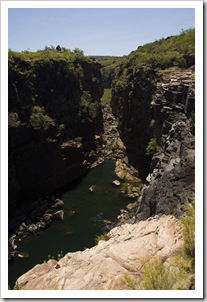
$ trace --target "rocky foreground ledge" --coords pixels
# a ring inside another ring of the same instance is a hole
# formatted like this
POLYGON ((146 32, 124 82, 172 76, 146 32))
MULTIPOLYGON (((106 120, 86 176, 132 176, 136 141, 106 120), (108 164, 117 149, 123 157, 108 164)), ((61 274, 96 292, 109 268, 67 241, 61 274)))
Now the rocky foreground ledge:
POLYGON ((154 259, 158 258, 167 264, 172 255, 183 250, 183 236, 181 223, 173 216, 161 215, 163 216, 155 216, 143 221, 138 222, 134 224, 124 224, 111 230, 104 240, 99 241, 98 245, 80 252, 68 253, 59 261, 51 260, 45 263, 37 265, 19 278, 16 282, 14 289, 17 290, 112 290, 129 289, 127 283, 123 281, 123 276, 127 275, 138 280, 141 278, 142 272, 143 259, 154 259))

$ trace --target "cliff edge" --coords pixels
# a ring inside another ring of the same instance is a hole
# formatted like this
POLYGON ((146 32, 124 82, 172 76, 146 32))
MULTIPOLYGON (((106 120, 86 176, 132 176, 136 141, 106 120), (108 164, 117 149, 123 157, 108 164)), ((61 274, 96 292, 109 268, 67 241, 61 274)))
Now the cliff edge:
MULTIPOLYGON (((130 289, 128 279, 132 280, 136 280, 137 284, 142 281, 143 271, 143 261, 158 259, 167 266, 171 257, 176 253, 183 251, 183 246, 182 225, 175 217, 162 215, 134 224, 125 224, 111 230, 107 235, 106 241, 102 240, 94 247, 80 252, 68 253, 59 261, 51 260, 45 263, 37 265, 19 278, 16 282, 14 289, 17 290, 96 290, 109 290, 130 289)), ((185 283, 188 284, 188 278, 185 283)))

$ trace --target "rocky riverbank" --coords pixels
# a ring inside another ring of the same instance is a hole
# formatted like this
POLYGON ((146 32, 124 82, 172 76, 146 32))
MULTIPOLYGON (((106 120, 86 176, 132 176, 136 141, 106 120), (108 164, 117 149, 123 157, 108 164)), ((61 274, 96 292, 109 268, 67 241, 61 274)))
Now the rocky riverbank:
POLYGON ((118 123, 112 112, 112 110, 109 104, 110 100, 107 101, 109 102, 102 102, 101 109, 102 109, 103 123, 103 134, 99 135, 96 136, 96 140, 98 148, 95 150, 99 150, 96 154, 96 159, 94 163, 92 163, 91 168, 93 168, 104 162, 107 159, 116 161, 118 159, 122 159, 126 156, 125 147, 123 143, 120 138, 118 130, 118 123))
MULTIPOLYGON (((166 269, 169 265, 170 261, 175 254, 183 251, 182 224, 172 216, 162 216, 153 218, 134 224, 125 224, 110 231, 105 239, 100 241, 97 245, 90 249, 86 249, 85 251, 66 254, 60 261, 50 260, 45 263, 37 265, 17 280, 14 289, 17 290, 109 290, 132 289, 138 289, 139 284, 141 285, 144 273, 143 264, 143 259, 153 261, 159 258, 163 262, 166 269), (130 287, 134 284, 134 288, 130 287)), ((190 275, 184 280, 183 289, 188 289, 190 285, 190 275)), ((179 282, 178 278, 173 284, 176 289, 176 281, 179 282)), ((176 267, 170 267, 176 271, 176 267)))
MULTIPOLYGON (((18 213, 18 209, 13 215, 9 221, 9 252, 8 257, 9 261, 14 261, 16 257, 24 258, 24 255, 18 253, 18 245, 22 240, 24 238, 29 234, 35 234, 47 228, 51 224, 53 220, 64 220, 64 212, 62 209, 64 203, 61 199, 56 199, 54 195, 43 199, 40 199, 34 202, 29 204, 28 206, 24 208, 23 213, 18 213)), ((75 214, 71 211, 71 216, 75 214)))
MULTIPOLYGON (((45 228, 50 224, 52 219, 59 216, 54 211, 52 201, 44 196, 49 196, 69 183, 84 176, 99 156, 102 145, 99 138, 103 131, 103 124, 100 100, 103 94, 103 89, 101 80, 100 65, 93 60, 73 54, 66 54, 58 52, 31 52, 23 53, 9 51, 8 83, 9 87, 8 104, 8 146, 9 150, 8 159, 8 199, 9 221, 9 251, 13 253, 20 236, 24 236, 29 232, 33 233, 45 228)), ((61 218, 63 213, 59 212, 61 218)))
POLYGON ((117 119, 113 116, 112 110, 109 104, 110 100, 106 103, 102 104, 103 122, 104 127, 103 140, 103 150, 102 150, 104 158, 114 160, 116 161, 117 159, 122 158, 127 155, 126 154, 126 149, 123 143, 120 138, 118 130, 118 123, 117 119))
MULTIPOLYGON (((114 185, 118 186, 122 192, 132 198, 136 198, 139 190, 135 186, 133 192, 129 193, 122 184, 127 181, 132 181, 137 175, 137 171, 132 167, 128 163, 124 145, 119 136, 117 121, 112 112, 112 110, 109 104, 102 104, 102 109, 104 125, 104 134, 95 136, 95 148, 89 152, 83 153, 81 142, 64 142, 62 145, 62 149, 66 157, 77 152, 74 150, 81 150, 83 164, 87 170, 94 168, 103 163, 107 159, 116 161, 115 178, 114 185)), ((32 233, 35 234, 45 229, 52 223, 53 219, 58 219, 62 220, 64 216, 64 211, 59 209, 63 204, 63 202, 57 199, 56 200, 53 194, 52 197, 42 198, 24 205, 24 210, 17 208, 10 217, 9 222, 9 261, 13 261, 17 256, 21 257, 18 252, 18 244, 23 238, 32 233)), ((118 217, 119 225, 132 217, 131 211, 131 207, 128 209, 121 209, 118 217)), ((108 232, 118 224, 110 221, 102 221, 103 225, 103 233, 108 232)), ((77 154, 77 160, 79 155, 77 154)), ((75 213, 71 213, 72 216, 75 213)))
POLYGON ((117 178, 114 182, 115 185, 120 187, 121 192, 126 195, 130 198, 135 198, 139 196, 140 190, 140 186, 137 186, 138 172, 134 167, 129 164, 128 157, 126 152, 126 148, 123 142, 120 137, 119 132, 118 125, 118 121, 113 114, 112 109, 108 102, 103 104, 102 105, 103 119, 104 125, 103 144, 102 155, 103 153, 103 158, 108 159, 114 160, 116 162, 115 166, 115 170, 114 172, 117 178))

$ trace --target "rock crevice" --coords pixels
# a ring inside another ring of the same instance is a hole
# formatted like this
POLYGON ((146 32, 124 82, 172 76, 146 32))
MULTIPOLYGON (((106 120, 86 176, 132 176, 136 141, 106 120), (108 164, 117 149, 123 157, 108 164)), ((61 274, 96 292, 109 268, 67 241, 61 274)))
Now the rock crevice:
POLYGON ((158 151, 154 156, 151 163, 150 172, 146 179, 147 183, 144 187, 139 198, 139 207, 136 215, 136 219, 140 220, 148 218, 149 216, 161 213, 168 214, 181 215, 183 211, 183 206, 185 202, 189 200, 194 196, 195 192, 194 184, 195 180, 195 148, 194 125, 194 110, 195 96, 194 83, 195 77, 193 68, 185 71, 181 71, 173 74, 164 74, 161 82, 157 83, 157 92, 151 104, 153 115, 155 122, 155 135, 160 147, 158 151))

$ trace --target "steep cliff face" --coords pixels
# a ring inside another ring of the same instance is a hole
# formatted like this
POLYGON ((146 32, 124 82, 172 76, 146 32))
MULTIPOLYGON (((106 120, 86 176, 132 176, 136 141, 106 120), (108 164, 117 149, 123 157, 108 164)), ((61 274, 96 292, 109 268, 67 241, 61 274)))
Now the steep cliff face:
POLYGON ((179 215, 183 213, 183 205, 186 201, 190 201, 195 193, 195 127, 194 119, 195 109, 195 79, 194 68, 190 69, 173 72, 169 70, 165 71, 162 75, 161 81, 157 83, 156 93, 151 104, 152 111, 152 115, 154 122, 155 137, 159 145, 159 151, 153 156, 149 174, 147 178, 147 182, 142 191, 139 201, 140 206, 137 211, 137 219, 141 220, 155 214, 160 213, 179 215))
POLYGON ((90 153, 93 149, 93 155, 96 151, 98 146, 94 135, 102 133, 103 127, 102 114, 100 104, 100 99, 103 93, 101 82, 100 65, 83 57, 73 55, 61 56, 57 53, 51 56, 46 53, 38 54, 32 53, 26 54, 9 52, 9 59, 9 174, 9 210, 13 209, 19 201, 32 200, 53 192, 62 186, 84 174, 95 157, 91 158, 90 153))
MULTIPOLYGON (((128 56, 128 60, 125 59, 116 69, 116 75, 112 84, 112 97, 111 104, 114 115, 118 118, 120 136, 126 146, 127 154, 129 158, 129 162, 139 171, 140 177, 144 180, 149 172, 151 158, 147 155, 146 149, 149 145, 151 139, 157 136, 157 143, 160 145, 161 133, 155 135, 154 122, 154 118, 151 109, 151 103, 157 93, 157 82, 161 82, 161 71, 167 70, 171 68, 179 70, 180 68, 184 70, 195 63, 194 45, 195 43, 195 32, 193 29, 176 36, 169 37, 166 39, 162 39, 153 43, 149 43, 137 49, 128 56)), ((188 87, 183 86, 176 92, 177 101, 183 104, 186 99, 188 87)), ((165 95, 169 101, 174 99, 174 94, 171 90, 165 92, 165 95)), ((174 106, 171 111, 179 111, 178 107, 174 106)), ((163 114, 160 120, 161 125, 165 117, 163 114)), ((166 131, 169 131, 169 127, 166 122, 166 131)), ((156 131, 159 131, 158 122, 156 131)), ((157 108, 160 104, 156 104, 157 108)))
POLYGON ((150 105, 155 89, 155 81, 156 75, 154 70, 150 67, 140 67, 129 63, 124 66, 120 66, 120 70, 117 74, 112 87, 112 97, 111 104, 114 115, 118 118, 120 136, 126 147, 126 151, 129 159, 129 163, 138 169, 140 177, 144 179, 147 175, 149 170, 150 160, 146 155, 146 148, 150 139, 153 135, 153 131, 150 125, 152 118, 150 105))
POLYGON ((139 207, 136 215, 136 219, 141 220, 159 213, 179 215, 183 210, 183 204, 194 196, 195 168, 195 125, 194 121, 195 107, 195 80, 194 67, 188 69, 168 68, 163 70, 157 69, 156 73, 148 68, 137 67, 138 71, 132 75, 133 67, 129 65, 125 71, 123 68, 119 79, 118 75, 114 84, 112 102, 112 108, 118 119, 121 137, 126 146, 126 151, 129 158, 129 162, 135 166, 143 179, 147 177, 146 184, 138 201, 139 207))

